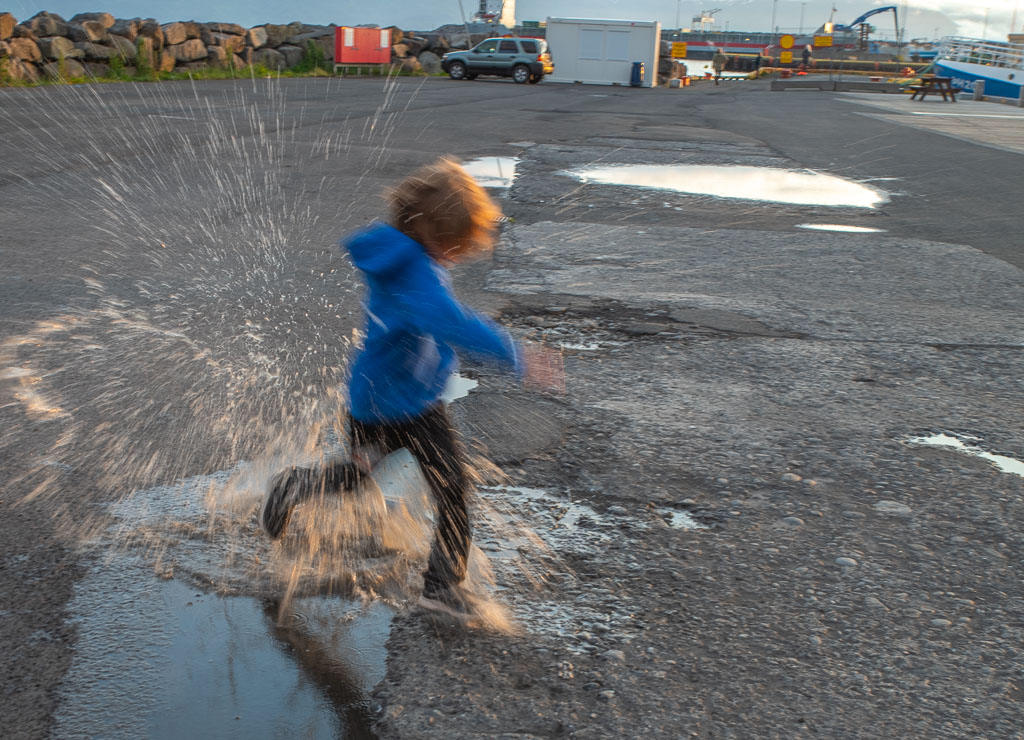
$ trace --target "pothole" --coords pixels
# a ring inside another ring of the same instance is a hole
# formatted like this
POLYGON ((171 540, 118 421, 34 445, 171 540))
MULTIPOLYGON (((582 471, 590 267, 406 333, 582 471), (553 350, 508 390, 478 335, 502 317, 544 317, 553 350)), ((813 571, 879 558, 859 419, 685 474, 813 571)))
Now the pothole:
POLYGON ((888 201, 887 194, 862 184, 819 172, 787 170, 769 167, 690 165, 617 165, 587 168, 563 173, 587 183, 636 187, 718 197, 802 205, 873 208, 888 201))
POLYGON ((449 377, 445 388, 441 396, 441 400, 446 403, 450 403, 456 400, 467 396, 469 392, 478 387, 479 384, 477 380, 456 373, 449 377))
POLYGON ((974 443, 981 442, 980 438, 968 435, 953 435, 941 433, 925 436, 915 437, 905 440, 906 444, 913 446, 921 446, 951 449, 961 453, 986 460, 994 465, 1003 472, 1024 477, 1024 462, 1011 457, 990 453, 974 443))
POLYGON ((505 157, 489 156, 466 161, 461 165, 480 185, 487 188, 506 189, 512 185, 517 175, 517 168, 521 160, 516 157, 505 157))

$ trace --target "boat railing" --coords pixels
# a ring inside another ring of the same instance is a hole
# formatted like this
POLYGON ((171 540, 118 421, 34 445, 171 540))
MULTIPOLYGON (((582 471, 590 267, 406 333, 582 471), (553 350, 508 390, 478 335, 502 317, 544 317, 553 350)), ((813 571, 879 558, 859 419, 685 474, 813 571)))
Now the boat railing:
POLYGON ((1024 69, 1024 44, 994 41, 964 37, 944 37, 940 43, 938 58, 953 61, 972 63, 998 67, 1024 69))

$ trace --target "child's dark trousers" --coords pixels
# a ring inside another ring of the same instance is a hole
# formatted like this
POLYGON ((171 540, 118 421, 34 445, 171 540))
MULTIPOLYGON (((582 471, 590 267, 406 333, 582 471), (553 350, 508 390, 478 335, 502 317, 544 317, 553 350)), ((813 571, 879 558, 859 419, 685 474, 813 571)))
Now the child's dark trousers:
MULTIPOLYGON (((424 577, 424 593, 430 594, 461 583, 465 578, 471 538, 467 504, 469 481, 465 466, 465 452, 443 404, 438 404, 422 414, 407 421, 370 424, 349 417, 349 431, 353 451, 358 452, 362 448, 374 448, 383 456, 405 447, 416 459, 430 487, 437 509, 435 536, 424 577)), ((350 490, 356 488, 365 475, 354 462, 329 464, 325 470, 325 486, 327 490, 350 490)))

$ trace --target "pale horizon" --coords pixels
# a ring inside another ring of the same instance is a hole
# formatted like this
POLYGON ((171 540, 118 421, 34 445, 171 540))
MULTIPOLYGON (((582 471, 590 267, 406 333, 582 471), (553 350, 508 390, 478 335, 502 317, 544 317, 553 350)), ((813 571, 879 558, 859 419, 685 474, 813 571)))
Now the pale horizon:
MULTIPOLYGON (((1015 18, 1014 30, 1021 33, 1024 19, 1018 0, 984 0, 980 3, 955 0, 918 0, 890 3, 868 0, 724 0, 715 2, 674 0, 516 0, 516 19, 544 21, 549 17, 582 17, 661 21, 663 28, 687 27, 691 26, 691 18, 709 6, 722 8, 715 16, 718 30, 768 32, 773 18, 781 32, 799 31, 810 32, 829 19, 834 6, 834 22, 847 24, 872 7, 895 5, 908 10, 904 25, 908 38, 932 38, 945 35, 959 35, 1004 40, 1015 18)), ((276 3, 227 0, 213 4, 196 0, 172 0, 158 4, 136 0, 111 0, 105 3, 83 4, 66 0, 39 2, 32 0, 10 0, 1 6, 21 21, 44 9, 68 18, 80 12, 103 11, 121 18, 154 17, 162 23, 180 20, 233 22, 248 27, 265 23, 287 23, 296 20, 313 24, 357 25, 362 24, 396 25, 404 29, 428 31, 446 24, 459 24, 480 5, 476 0, 455 0, 446 0, 428 5, 414 0, 381 0, 371 6, 355 0, 328 3, 320 0, 304 3, 302 11, 276 3)), ((871 21, 882 34, 892 35, 895 31, 891 12, 875 16, 871 21)))

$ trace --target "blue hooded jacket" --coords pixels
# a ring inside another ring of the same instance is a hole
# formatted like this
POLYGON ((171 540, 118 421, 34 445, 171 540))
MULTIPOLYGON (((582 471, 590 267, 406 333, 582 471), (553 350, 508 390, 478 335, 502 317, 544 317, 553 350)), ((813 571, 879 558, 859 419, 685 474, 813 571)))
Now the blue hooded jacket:
POLYGON ((449 273, 426 253, 424 246, 387 224, 375 223, 351 235, 342 242, 369 285, 365 303, 367 319, 364 346, 353 366, 349 387, 351 416, 360 421, 373 424, 407 420, 420 414, 438 402, 451 375, 458 370, 456 347, 478 360, 489 360, 523 375, 519 350, 510 335, 490 320, 459 303, 452 292, 449 273))

